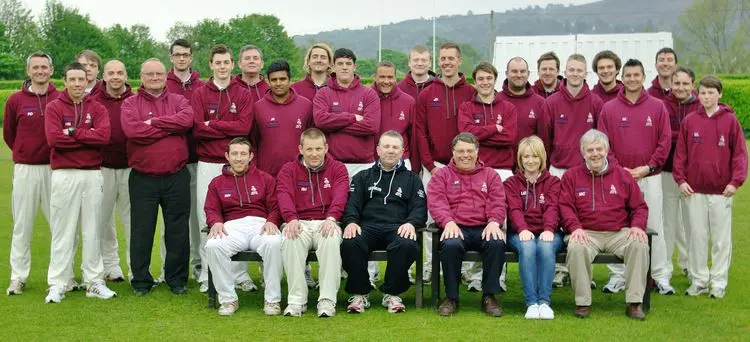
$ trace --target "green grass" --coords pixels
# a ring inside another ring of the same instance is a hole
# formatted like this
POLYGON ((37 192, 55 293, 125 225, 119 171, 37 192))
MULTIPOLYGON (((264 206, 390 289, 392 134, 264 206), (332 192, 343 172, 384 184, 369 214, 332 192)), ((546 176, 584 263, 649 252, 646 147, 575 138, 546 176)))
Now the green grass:
MULTIPOLYGON (((188 296, 174 296, 163 284, 146 297, 134 297, 126 283, 110 285, 120 296, 108 301, 86 298, 83 292, 69 293, 61 304, 43 304, 46 293, 46 272, 49 259, 49 229, 41 215, 37 218, 32 245, 32 269, 27 289, 22 296, 0 296, 0 341, 31 340, 144 340, 154 338, 168 338, 172 340, 376 340, 486 340, 490 339, 529 340, 688 340, 745 340, 750 333, 750 291, 746 285, 750 280, 750 256, 745 248, 750 242, 745 230, 750 222, 750 192, 739 191, 734 210, 734 255, 727 294, 723 300, 713 300, 705 296, 694 298, 682 295, 664 296, 652 295, 652 309, 645 322, 631 321, 624 316, 624 294, 605 295, 599 290, 594 291, 592 316, 585 321, 573 317, 574 302, 570 288, 555 289, 552 299, 557 318, 553 321, 527 321, 522 317, 525 310, 516 264, 511 264, 508 276, 509 292, 500 296, 506 312, 502 318, 490 318, 479 313, 480 295, 461 292, 462 304, 458 315, 450 318, 439 317, 431 308, 414 309, 414 289, 403 295, 409 310, 403 314, 389 316, 380 305, 381 295, 375 291, 372 295, 373 308, 360 315, 347 315, 344 308, 347 296, 342 290, 339 294, 338 316, 327 319, 317 319, 314 314, 316 291, 310 293, 311 311, 302 318, 266 317, 262 314, 262 292, 240 293, 241 308, 234 317, 219 317, 214 309, 207 309, 205 295, 199 293, 197 284, 191 279, 188 296)), ((3 146, 0 151, 0 221, 5 222, 5 228, 0 230, 0 288, 7 288, 10 270, 8 265, 12 220, 10 202, 12 167, 7 147, 3 146)), ((601 287, 607 280, 606 267, 597 265, 594 278, 601 287)), ((683 275, 674 275, 673 284, 680 293, 689 285, 683 275)), ((256 263, 250 267, 253 280, 260 281, 256 263)), ((76 273, 80 276, 80 259, 76 260, 76 273)), ((154 249, 154 261, 159 263, 158 249, 154 249)), ((159 264, 151 267, 158 275, 159 264)))

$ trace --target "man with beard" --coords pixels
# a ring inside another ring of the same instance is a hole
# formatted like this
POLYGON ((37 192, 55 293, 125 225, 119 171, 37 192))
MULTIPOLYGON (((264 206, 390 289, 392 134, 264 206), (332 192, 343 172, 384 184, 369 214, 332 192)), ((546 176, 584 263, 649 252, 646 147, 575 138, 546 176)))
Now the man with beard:
POLYGON ((297 94, 306 98, 311 101, 315 98, 314 97, 319 89, 326 86, 329 74, 331 70, 333 53, 330 47, 325 43, 316 43, 309 48, 305 56, 303 68, 306 73, 305 78, 293 84, 291 87, 297 94))

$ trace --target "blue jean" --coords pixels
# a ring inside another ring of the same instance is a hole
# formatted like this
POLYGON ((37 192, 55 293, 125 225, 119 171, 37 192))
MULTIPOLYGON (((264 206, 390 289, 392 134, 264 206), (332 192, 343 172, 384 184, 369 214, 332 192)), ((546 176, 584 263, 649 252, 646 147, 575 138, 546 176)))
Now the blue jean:
POLYGON ((536 234, 531 240, 525 241, 521 241, 519 235, 515 233, 511 234, 508 240, 511 250, 516 251, 519 255, 519 273, 524 293, 525 304, 528 306, 535 304, 550 304, 550 295, 552 288, 552 283, 555 272, 555 263, 556 253, 562 249, 563 245, 563 234, 560 232, 556 232, 552 241, 548 242, 542 241, 539 236, 541 234, 536 234))

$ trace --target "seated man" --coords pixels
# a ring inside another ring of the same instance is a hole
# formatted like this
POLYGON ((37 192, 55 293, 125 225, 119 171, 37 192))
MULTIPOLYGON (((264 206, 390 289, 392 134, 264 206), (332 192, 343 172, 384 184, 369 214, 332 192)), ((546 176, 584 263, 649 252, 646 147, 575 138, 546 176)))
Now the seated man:
POLYGON ((505 261, 505 235, 502 225, 506 217, 506 205, 504 189, 499 175, 491 168, 478 161, 479 142, 476 136, 466 131, 455 136, 452 142, 452 159, 448 166, 440 169, 431 180, 428 186, 428 202, 429 210, 439 228, 443 230, 441 237, 440 256, 444 277, 446 297, 439 306, 439 315, 450 316, 456 313, 458 308, 458 290, 461 266, 466 250, 480 251, 482 255, 482 310, 490 316, 499 317, 504 312, 494 295, 501 292, 499 279, 502 267, 505 261))
POLYGON ((377 148, 379 159, 371 168, 357 173, 352 180, 350 187, 350 193, 343 219, 345 226, 341 251, 344 270, 349 274, 345 291, 354 295, 349 300, 348 313, 360 313, 369 307, 368 293, 372 290, 368 279, 367 262, 371 251, 379 249, 387 249, 388 253, 384 282, 379 288, 384 294, 382 304, 391 313, 402 312, 406 310, 399 295, 409 288, 408 270, 417 257, 419 247, 416 238, 416 228, 424 227, 427 219, 427 211, 424 190, 418 175, 407 170, 403 160, 403 138, 397 131, 386 131, 381 135, 377 148))
POLYGON ((340 247, 341 241, 341 230, 337 223, 341 218, 347 201, 349 185, 348 173, 344 164, 333 159, 328 153, 328 147, 324 133, 316 128, 310 128, 303 132, 300 138, 299 152, 302 156, 296 161, 286 163, 279 171, 277 191, 279 209, 286 224, 283 229, 282 248, 282 258, 288 284, 288 304, 283 315, 299 317, 306 311, 308 291, 305 275, 305 265, 308 252, 311 248, 315 249, 319 265, 320 291, 317 308, 319 317, 330 317, 335 315, 336 297, 340 285, 341 267, 340 247))
POLYGON ((568 170, 562 177, 561 192, 559 203, 563 227, 570 234, 567 249, 567 265, 569 269, 576 305, 575 316, 582 318, 589 317, 591 298, 592 261, 599 252, 612 253, 625 260, 627 316, 631 318, 641 320, 645 319, 641 306, 645 289, 647 269, 649 264, 649 250, 645 229, 648 216, 648 208, 636 181, 623 167, 608 163, 609 141, 606 134, 591 128, 580 140, 580 148, 586 164, 568 170))
POLYGON ((265 286, 265 298, 264 313, 270 316, 281 314, 280 302, 281 298, 280 284, 282 272, 281 245, 281 236, 278 226, 280 219, 276 199, 274 178, 250 163, 253 157, 250 141, 243 137, 236 137, 229 143, 225 157, 229 164, 224 166, 221 174, 210 182, 206 199, 205 210, 209 230, 206 246, 207 263, 210 268, 220 304, 219 314, 226 316, 234 314, 238 307, 238 298, 236 292, 231 257, 240 251, 251 250, 256 251, 263 259, 263 275, 265 286))

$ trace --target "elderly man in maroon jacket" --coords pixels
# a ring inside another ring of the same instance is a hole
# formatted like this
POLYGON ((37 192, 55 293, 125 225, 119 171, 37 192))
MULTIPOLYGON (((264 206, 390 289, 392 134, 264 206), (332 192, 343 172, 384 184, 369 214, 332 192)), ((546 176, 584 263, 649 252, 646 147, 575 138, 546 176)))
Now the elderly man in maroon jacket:
POLYGON ((127 141, 128 164, 132 169, 129 180, 131 211, 131 264, 133 275, 131 282, 136 295, 146 295, 153 285, 153 278, 149 270, 155 229, 159 207, 163 209, 166 251, 165 280, 175 294, 186 294, 189 252, 188 221, 190 210, 190 175, 185 166, 188 160, 187 132, 193 127, 193 111, 186 97, 168 92, 165 87, 167 75, 164 65, 156 58, 145 60, 141 68, 142 85, 137 95, 126 100, 122 107, 121 122, 127 141))

